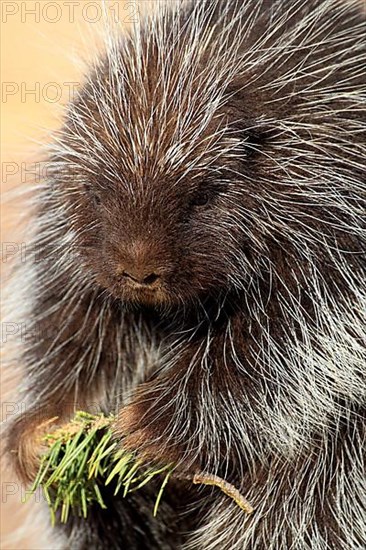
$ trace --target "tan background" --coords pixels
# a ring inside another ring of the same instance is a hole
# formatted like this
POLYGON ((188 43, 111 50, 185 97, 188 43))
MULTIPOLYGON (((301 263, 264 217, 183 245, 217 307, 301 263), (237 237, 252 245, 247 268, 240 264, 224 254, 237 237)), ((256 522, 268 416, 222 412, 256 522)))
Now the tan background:
MULTIPOLYGON (((63 0, 49 1, 18 0, 10 1, 2 0, 0 3, 1 11, 1 78, 2 82, 1 121, 2 162, 30 162, 36 159, 38 146, 34 141, 42 143, 51 129, 58 126, 63 106, 69 96, 67 83, 80 81, 81 69, 78 60, 87 59, 96 51, 101 27, 101 0, 78 0, 72 14, 69 2, 63 0), (54 100, 57 91, 61 96, 59 100, 54 100), (59 5, 58 10, 50 5, 59 5), (15 93, 10 93, 15 88, 19 90, 15 93), (37 90, 36 94, 31 90, 37 90)), ((107 0, 107 4, 119 18, 123 26, 132 16, 137 17, 140 10, 149 3, 139 0, 107 0)), ((6 183, 2 176, 2 185, 6 183)))

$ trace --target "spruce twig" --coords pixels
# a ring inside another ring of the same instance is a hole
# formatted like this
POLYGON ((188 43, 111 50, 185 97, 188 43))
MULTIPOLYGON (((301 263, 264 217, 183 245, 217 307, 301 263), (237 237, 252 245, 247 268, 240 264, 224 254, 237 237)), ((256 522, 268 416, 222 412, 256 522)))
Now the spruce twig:
MULTIPOLYGON (((41 486, 50 509, 52 523, 54 524, 57 517, 65 524, 72 513, 86 518, 91 503, 98 503, 102 508, 106 508, 102 495, 102 488, 113 482, 115 486, 114 495, 121 492, 124 497, 131 492, 139 490, 156 477, 163 478, 156 499, 152 515, 156 516, 163 492, 175 468, 173 464, 162 466, 144 465, 142 461, 136 454, 121 447, 114 438, 112 428, 115 416, 93 415, 79 410, 70 423, 45 436, 44 440, 49 450, 43 455, 38 473, 29 494, 33 493, 41 486)), ((234 500, 239 507, 248 514, 253 513, 253 508, 234 486, 217 476, 199 472, 189 477, 184 477, 195 484, 213 485, 218 487, 227 495, 234 500)))
MULTIPOLYGON (((44 441, 48 447, 48 451, 43 455, 38 473, 29 494, 34 493, 38 487, 42 487, 50 508, 52 523, 54 524, 58 515, 62 523, 66 523, 71 513, 86 517, 89 505, 97 501, 102 508, 106 508, 102 495, 102 487, 113 482, 116 484, 115 494, 122 490, 125 497, 129 492, 139 489, 155 477, 165 473, 170 475, 173 470, 173 465, 168 465, 161 467, 145 467, 135 454, 120 448, 116 450, 118 443, 114 440, 111 426, 115 420, 114 416, 92 415, 79 410, 72 421, 66 425, 45 436, 44 441)), ((154 508, 154 514, 156 514, 162 491, 167 481, 166 476, 157 497, 157 503, 154 508)))

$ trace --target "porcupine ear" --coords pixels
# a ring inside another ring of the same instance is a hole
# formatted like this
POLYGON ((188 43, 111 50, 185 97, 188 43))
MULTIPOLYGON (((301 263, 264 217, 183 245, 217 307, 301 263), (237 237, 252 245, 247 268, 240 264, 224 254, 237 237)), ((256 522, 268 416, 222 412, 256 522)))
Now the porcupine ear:
POLYGON ((273 133, 269 124, 264 124, 246 116, 245 114, 240 116, 240 113, 238 119, 233 126, 231 126, 233 134, 241 140, 241 147, 244 152, 246 158, 254 159, 256 156, 260 155, 269 139, 273 133))
POLYGON ((266 132, 264 128, 261 129, 255 125, 247 127, 243 131, 243 143, 246 153, 247 158, 253 158, 259 155, 261 152, 268 136, 268 132, 266 132))

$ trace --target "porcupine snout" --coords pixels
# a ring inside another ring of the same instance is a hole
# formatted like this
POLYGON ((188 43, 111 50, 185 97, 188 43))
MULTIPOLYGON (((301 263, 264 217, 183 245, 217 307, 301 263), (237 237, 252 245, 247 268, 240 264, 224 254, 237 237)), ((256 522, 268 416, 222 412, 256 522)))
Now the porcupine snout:
POLYGON ((141 286, 150 287, 157 286, 163 274, 163 271, 154 252, 152 251, 147 242, 140 240, 135 240, 124 253, 119 266, 119 272, 127 284, 135 286, 141 286))

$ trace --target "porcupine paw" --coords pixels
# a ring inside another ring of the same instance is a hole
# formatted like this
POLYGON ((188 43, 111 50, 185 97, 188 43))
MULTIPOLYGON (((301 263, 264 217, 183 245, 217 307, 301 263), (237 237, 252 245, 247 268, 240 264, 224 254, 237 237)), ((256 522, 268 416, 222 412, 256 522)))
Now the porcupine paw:
POLYGON ((174 466, 181 466, 185 460, 186 449, 180 439, 178 443, 178 434, 174 435, 178 427, 174 423, 173 411, 168 408, 158 412, 154 410, 154 402, 149 395, 149 400, 140 399, 136 399, 130 404, 122 408, 119 413, 115 428, 116 433, 121 439, 123 448, 135 452, 146 462, 163 465, 174 464, 174 466))
POLYGON ((6 441, 6 450, 10 464, 18 478, 27 485, 33 484, 39 468, 42 455, 47 448, 43 439, 44 435, 50 431, 50 425, 52 421, 35 422, 31 422, 26 417, 18 419, 8 427, 8 431, 6 441))

